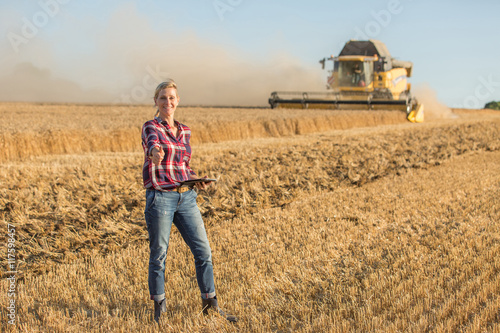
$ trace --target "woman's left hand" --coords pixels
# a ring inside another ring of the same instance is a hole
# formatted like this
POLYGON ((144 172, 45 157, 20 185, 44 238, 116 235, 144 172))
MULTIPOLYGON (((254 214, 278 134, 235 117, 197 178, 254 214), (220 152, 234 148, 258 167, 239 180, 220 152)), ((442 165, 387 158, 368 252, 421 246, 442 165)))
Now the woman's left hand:
MULTIPOLYGON (((196 188, 199 190, 206 190, 210 185, 211 187, 212 182, 210 181, 206 181, 208 182, 199 182, 195 184, 196 188)), ((208 178, 208 176, 204 176, 206 177, 202 177, 204 178, 208 178)))

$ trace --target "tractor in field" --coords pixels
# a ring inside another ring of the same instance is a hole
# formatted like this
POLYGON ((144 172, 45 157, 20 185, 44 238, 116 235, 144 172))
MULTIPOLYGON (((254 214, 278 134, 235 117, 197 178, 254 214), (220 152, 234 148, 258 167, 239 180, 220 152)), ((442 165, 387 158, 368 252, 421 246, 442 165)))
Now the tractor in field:
POLYGON ((345 44, 339 56, 331 56, 320 60, 323 70, 329 63, 327 88, 331 91, 321 92, 272 92, 269 101, 271 108, 317 108, 359 110, 365 109, 374 110, 397 110, 404 111, 408 120, 412 122, 423 122, 424 116, 423 107, 410 92, 411 84, 407 82, 407 78, 411 77, 413 64, 408 61, 403 61, 392 58, 384 43, 376 40, 361 41, 351 40, 345 44))

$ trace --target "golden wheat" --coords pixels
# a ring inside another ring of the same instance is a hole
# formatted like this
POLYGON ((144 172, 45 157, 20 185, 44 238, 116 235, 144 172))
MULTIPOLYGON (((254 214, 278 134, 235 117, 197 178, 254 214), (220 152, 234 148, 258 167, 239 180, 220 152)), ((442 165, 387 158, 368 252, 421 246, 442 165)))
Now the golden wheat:
MULTIPOLYGON (((169 295, 166 327, 174 331, 330 331, 334 332, 365 331, 466 331, 473 332, 494 331, 498 326, 500 282, 500 246, 498 232, 498 191, 500 154, 496 152, 466 154, 429 169, 410 170, 401 176, 392 175, 360 187, 343 186, 334 191, 317 191, 284 207, 270 208, 213 224, 208 229, 213 248, 219 294, 224 305, 240 315, 240 323, 233 327, 216 318, 205 319, 201 316, 194 270, 190 253, 178 234, 174 232, 167 262, 169 295)), ((28 273, 19 288, 19 328, 23 331, 156 331, 151 319, 151 305, 147 297, 147 246, 144 242, 101 256, 97 250, 84 258, 52 267, 46 274, 38 276, 28 273)))
MULTIPOLYGON (((218 317, 202 317, 191 254, 174 229, 167 261, 168 309, 162 329, 174 332, 267 332, 271 331, 336 332, 358 331, 411 332, 499 331, 500 317, 500 198, 500 118, 497 113, 458 111, 461 117, 422 124, 402 124, 314 133, 334 126, 305 115, 281 119, 274 112, 259 119, 230 119, 239 129, 232 133, 219 132, 223 127, 210 127, 211 143, 195 144, 192 164, 199 174, 220 178, 216 185, 198 197, 213 249, 217 290, 223 306, 240 317, 238 325, 229 325, 218 317), (307 129, 297 131, 297 123, 307 129)), ((147 296, 147 235, 142 214, 145 193, 140 184, 142 154, 134 148, 122 148, 130 152, 81 153, 70 149, 66 155, 51 155, 47 150, 24 161, 19 155, 2 163, 0 170, 0 221, 5 231, 7 223, 15 225, 18 272, 16 327, 6 324, 7 309, 1 306, 2 331, 45 332, 91 331, 96 332, 116 332, 158 331, 151 318, 152 305, 147 296)), ((367 121, 357 119, 362 113, 343 114, 352 127, 367 121)), ((0 286, 0 303, 8 304, 6 284, 0 286)), ((95 127, 105 136, 119 129, 95 127)), ((61 128, 57 130, 72 132, 86 128, 61 128)), ((96 119, 111 108, 103 106, 96 119)), ((2 263, 6 266, 6 254, 2 252, 2 263)), ((106 150, 96 142, 95 150, 106 150)), ((85 106, 73 106, 83 112, 85 106)))
MULTIPOLYGON (((24 160, 37 156, 52 154, 74 154, 94 152, 127 152, 140 151, 140 132, 142 124, 154 116, 154 109, 149 106, 97 106, 8 103, 0 103, 0 117, 5 120, 0 126, 0 161, 24 160)), ((404 113, 396 111, 340 111, 281 109, 222 108, 180 107, 177 111, 177 118, 191 127, 193 132, 192 143, 217 142, 267 137, 278 137, 318 132, 327 130, 401 123, 405 122, 404 113)))
MULTIPOLYGON (((490 139, 500 132, 498 124, 478 121, 473 125, 434 127, 427 129, 409 127, 402 133, 396 134, 391 130, 367 137, 350 136, 348 143, 341 133, 330 136, 314 136, 310 139, 284 140, 278 145, 270 145, 263 142, 263 146, 243 148, 237 143, 234 149, 226 144, 224 149, 217 151, 211 145, 200 148, 193 161, 199 173, 219 178, 218 186, 201 196, 199 202, 203 215, 218 221, 265 208, 286 205, 299 197, 320 189, 334 190, 341 184, 360 185, 391 174, 399 174, 408 169, 423 168, 439 164, 453 156, 473 151, 492 151, 500 149, 498 141, 490 139), (227 163, 218 163, 222 159, 227 163)), ((1 216, 20 225, 19 232, 26 244, 20 250, 23 255, 22 266, 25 260, 32 264, 31 269, 43 269, 48 260, 59 260, 66 256, 75 257, 73 249, 82 255, 95 246, 95 240, 99 238, 104 252, 137 240, 144 240, 142 217, 143 191, 141 187, 140 171, 142 157, 140 153, 102 153, 89 156, 68 155, 57 158, 50 156, 29 163, 19 162, 4 165, 3 171, 4 187, 0 207, 4 207, 1 216), (44 264, 38 267, 43 258, 44 264)))

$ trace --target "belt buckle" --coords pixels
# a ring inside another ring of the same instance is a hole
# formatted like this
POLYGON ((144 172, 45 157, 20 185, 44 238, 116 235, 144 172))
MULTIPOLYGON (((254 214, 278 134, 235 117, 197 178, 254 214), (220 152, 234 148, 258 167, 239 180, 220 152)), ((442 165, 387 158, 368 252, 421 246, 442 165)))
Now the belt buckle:
POLYGON ((176 191, 179 193, 183 193, 189 191, 190 188, 185 186, 180 186, 176 188, 176 191))

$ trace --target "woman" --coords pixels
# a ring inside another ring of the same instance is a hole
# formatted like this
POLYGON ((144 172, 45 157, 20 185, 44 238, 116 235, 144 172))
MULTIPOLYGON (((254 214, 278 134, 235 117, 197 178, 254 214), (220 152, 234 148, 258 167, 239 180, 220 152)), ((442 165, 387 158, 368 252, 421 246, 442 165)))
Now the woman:
MULTIPOLYGON (((174 119, 176 108, 179 102, 179 97, 176 84, 172 79, 158 85, 155 91, 154 100, 158 110, 154 119, 146 122, 142 129, 142 144, 145 155, 143 170, 143 179, 146 190, 146 197, 145 218, 149 235, 150 251, 148 284, 151 298, 154 302, 154 320, 158 322, 162 313, 166 311, 165 284, 165 264, 172 222, 176 226, 194 256, 197 280, 201 292, 203 311, 204 315, 208 313, 208 309, 213 309, 230 321, 237 321, 237 317, 226 314, 218 305, 215 291, 211 250, 200 211, 196 203, 197 194, 192 187, 181 186, 180 182, 191 179, 198 178, 190 166, 191 153, 190 140, 191 132, 189 128, 174 119)), ((197 189, 203 190, 210 186, 210 182, 200 182, 195 185, 197 189)))

